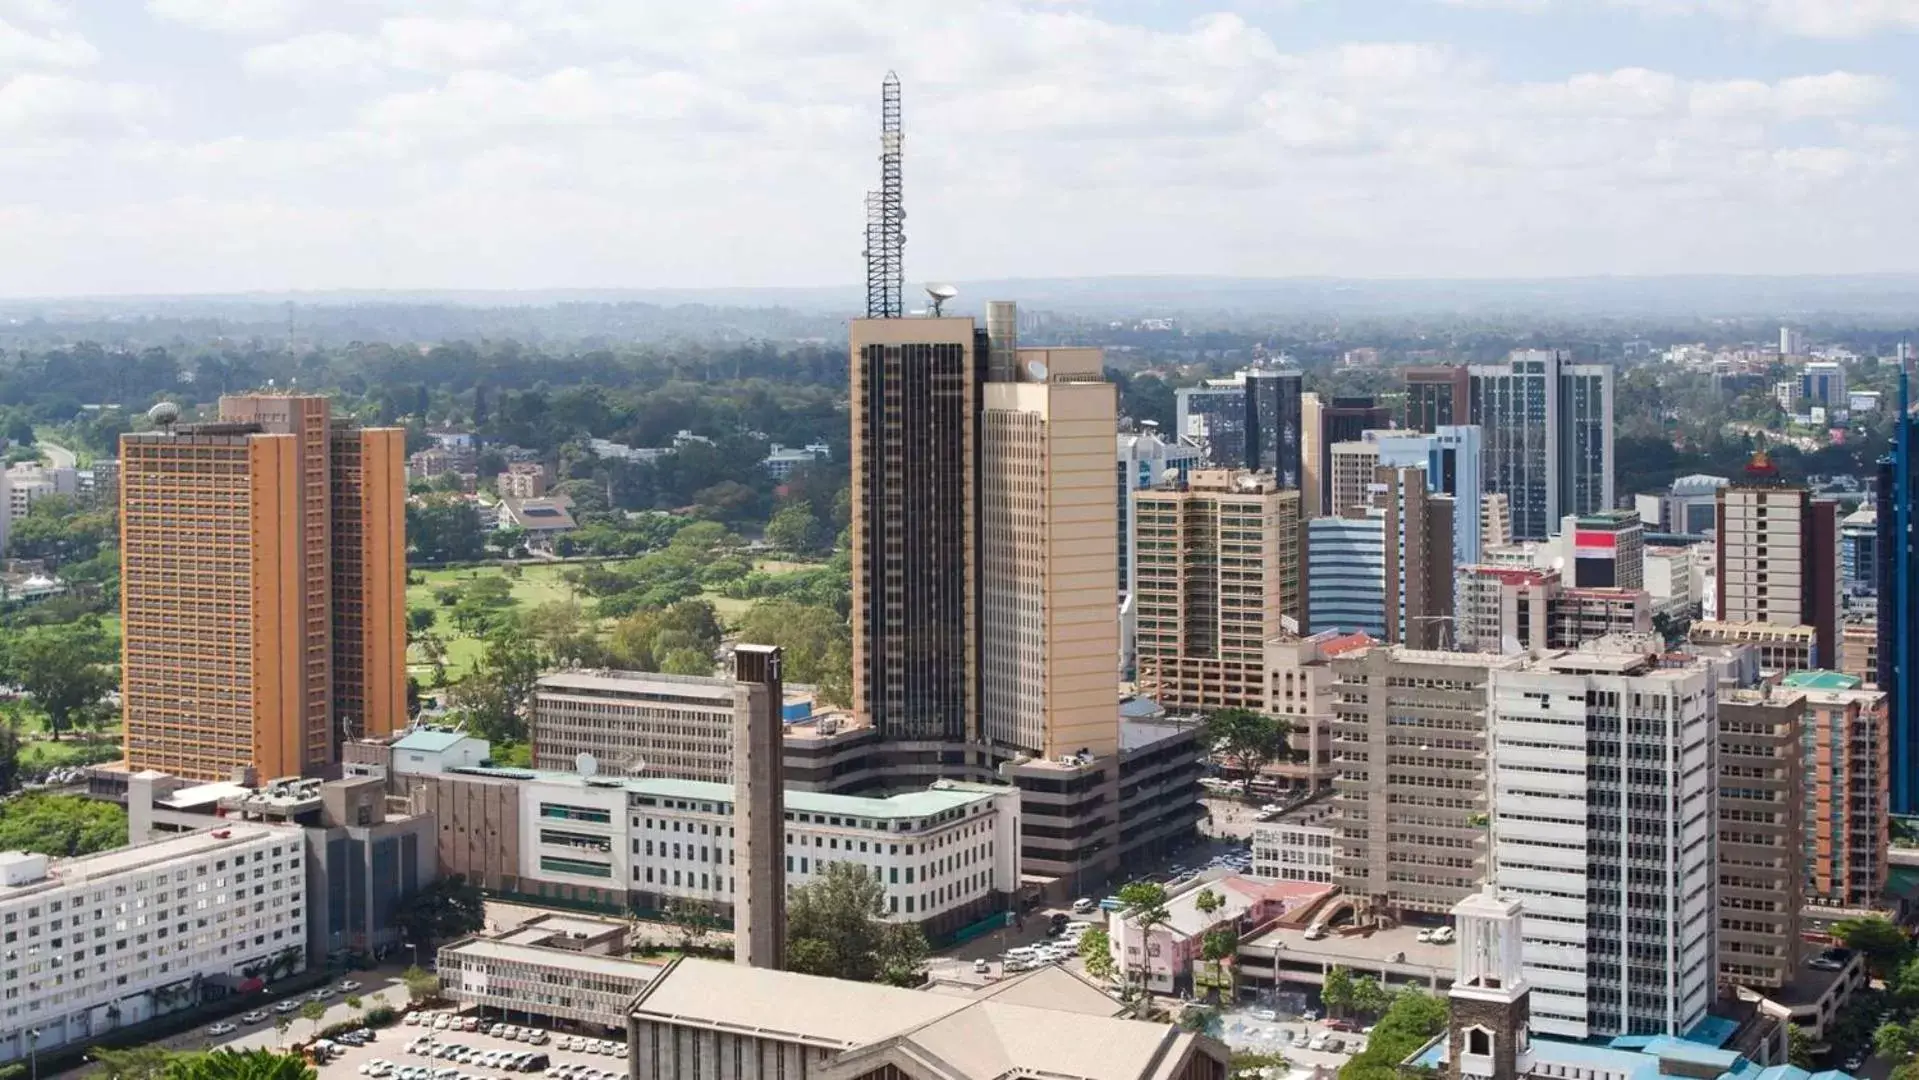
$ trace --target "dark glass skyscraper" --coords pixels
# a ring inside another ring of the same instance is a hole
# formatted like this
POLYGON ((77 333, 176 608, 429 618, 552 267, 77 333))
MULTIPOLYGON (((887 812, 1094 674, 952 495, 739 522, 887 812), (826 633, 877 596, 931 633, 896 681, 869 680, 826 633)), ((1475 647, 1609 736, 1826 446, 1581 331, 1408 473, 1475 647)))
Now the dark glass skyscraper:
POLYGON ((1296 490, 1300 487, 1302 472, 1302 373, 1296 370, 1255 370, 1245 372, 1244 467, 1252 471, 1274 473, 1281 489, 1296 490))
POLYGON ((1903 815, 1919 814, 1919 677, 1919 612, 1914 611, 1912 589, 1916 554, 1912 526, 1912 501, 1919 484, 1913 456, 1914 421, 1909 412, 1909 375, 1902 345, 1899 396, 1892 453, 1879 463, 1876 488, 1879 567, 1878 580, 1877 684, 1889 697, 1891 739, 1886 751, 1890 768, 1891 812, 1903 815))

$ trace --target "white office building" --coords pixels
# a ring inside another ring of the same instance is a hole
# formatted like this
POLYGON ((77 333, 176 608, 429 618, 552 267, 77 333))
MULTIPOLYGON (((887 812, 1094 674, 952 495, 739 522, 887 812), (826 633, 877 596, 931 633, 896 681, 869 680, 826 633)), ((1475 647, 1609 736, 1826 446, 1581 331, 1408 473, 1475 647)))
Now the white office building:
MULTIPOLYGON (((696 900, 717 911, 729 911, 738 894, 733 847, 734 786, 730 783, 642 778, 618 778, 517 770, 464 770, 470 774, 518 779, 518 870, 522 891, 537 883, 625 890, 630 902, 644 909, 663 910, 674 900, 696 900)), ((1020 885, 1018 788, 941 780, 930 787, 881 798, 835 795, 789 790, 785 793, 787 885, 791 888, 814 882, 835 862, 861 863, 886 887, 886 916, 897 921, 930 924, 934 930, 956 929, 1002 909, 1020 885)))
POLYGON ((1532 989, 1532 1029, 1568 1039, 1687 1033, 1703 1018, 1715 992, 1716 790, 1714 739, 1717 679, 1706 661, 1662 668, 1658 655, 1598 647, 1555 654, 1491 675, 1493 843, 1497 891, 1525 899, 1524 970, 1532 989))
POLYGON ((0 858, 0 1061, 22 1060, 72 1043, 97 1040, 107 1032, 193 1005, 197 994, 236 987, 265 973, 275 958, 292 950, 295 957, 283 972, 303 968, 306 937, 304 836, 298 828, 237 824, 70 860, 10 851, 0 858))

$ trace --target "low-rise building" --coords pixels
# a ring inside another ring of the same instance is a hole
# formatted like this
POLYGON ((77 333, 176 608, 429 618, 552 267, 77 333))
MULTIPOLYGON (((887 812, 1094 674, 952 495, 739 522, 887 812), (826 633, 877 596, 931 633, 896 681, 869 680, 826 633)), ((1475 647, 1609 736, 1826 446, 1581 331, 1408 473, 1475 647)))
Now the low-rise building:
MULTIPOLYGON (((605 936, 609 928, 590 926, 598 921, 565 915, 564 921, 583 925, 570 929, 548 924, 528 926, 493 937, 469 937, 438 949, 437 969, 444 995, 461 1005, 496 1010, 504 1014, 536 1016, 548 1022, 601 1037, 624 1032, 627 1006, 664 970, 664 965, 573 945, 575 933, 592 940, 605 936)), ((614 922, 609 927, 624 942, 625 924, 614 922)))
POLYGON ((548 548, 555 537, 574 530, 577 525, 571 513, 572 500, 562 494, 535 498, 501 498, 498 508, 497 528, 517 528, 523 531, 528 547, 548 548))
POLYGON ((1264 879, 1325 884, 1333 881, 1333 849, 1337 834, 1333 823, 1334 805, 1330 798, 1322 795, 1280 812, 1263 816, 1255 823, 1251 843, 1253 876, 1264 879))
POLYGON ((524 500, 540 498, 548 493, 551 482, 551 473, 542 463, 516 463, 509 465, 507 471, 498 474, 496 478, 496 490, 499 497, 524 500))
POLYGON ((629 1022, 630 1072, 634 1080, 679 1080, 683 1077, 720 1076, 730 1080, 897 1080, 935 1075, 943 1080, 1002 1080, 1013 1077, 1069 1077, 1104 1080, 1227 1080, 1231 1056, 1223 1044, 1172 1025, 1112 1017, 1104 995, 1028 992, 1041 973, 1013 980, 979 996, 925 992, 688 958, 674 961, 633 1001, 629 1022))
MULTIPOLYGON (((734 789, 730 783, 597 776, 518 769, 461 769, 421 779, 414 791, 415 808, 436 814, 440 823, 439 859, 446 873, 460 873, 495 894, 543 903, 562 902, 610 911, 662 910, 675 901, 695 901, 722 918, 730 917, 736 893, 732 832, 734 789)), ((795 887, 818 879, 833 862, 865 865, 886 884, 887 919, 920 924, 929 937, 940 938, 1006 909, 1020 885, 1019 792, 1009 787, 941 781, 926 789, 879 798, 787 791, 787 881, 795 887)))
POLYGON ((1772 671, 1789 672, 1814 668, 1817 649, 1817 633, 1813 627, 1805 625, 1785 626, 1753 621, 1733 622, 1706 619, 1694 622, 1688 632, 1688 640, 1694 644, 1711 645, 1748 643, 1759 648, 1762 668, 1772 671))
POLYGON ((1108 917, 1108 942, 1116 968, 1155 993, 1168 994, 1193 990, 1196 962, 1202 959, 1205 937, 1212 931, 1229 928, 1242 931, 1290 916, 1300 917, 1325 901, 1332 891, 1325 885, 1297 882, 1269 882, 1234 875, 1214 881, 1193 884, 1167 898, 1165 920, 1143 928, 1133 919, 1131 909, 1114 910, 1108 917))
POLYGON ((264 974, 297 972, 305 966, 307 910, 305 848, 296 830, 240 823, 135 845, 81 858, 60 860, 17 852, 0 853, 0 922, 5 928, 5 970, 0 982, 0 1061, 14 1061, 76 1043, 94 1042, 115 1031, 229 992, 258 987, 264 974))
POLYGON ((795 469, 831 460, 830 446, 822 441, 796 448, 772 444, 767 455, 762 461, 762 466, 777 480, 783 481, 789 478, 795 469))

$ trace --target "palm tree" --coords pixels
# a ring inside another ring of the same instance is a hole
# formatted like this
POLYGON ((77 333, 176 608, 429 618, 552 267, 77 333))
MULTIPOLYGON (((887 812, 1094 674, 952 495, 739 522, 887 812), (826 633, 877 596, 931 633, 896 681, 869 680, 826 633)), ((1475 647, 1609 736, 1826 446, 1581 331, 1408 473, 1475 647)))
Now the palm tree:
POLYGON ((224 1049, 202 1054, 180 1055, 170 1061, 166 1073, 166 1080, 317 1080, 317 1071, 300 1057, 261 1050, 234 1051, 224 1049))

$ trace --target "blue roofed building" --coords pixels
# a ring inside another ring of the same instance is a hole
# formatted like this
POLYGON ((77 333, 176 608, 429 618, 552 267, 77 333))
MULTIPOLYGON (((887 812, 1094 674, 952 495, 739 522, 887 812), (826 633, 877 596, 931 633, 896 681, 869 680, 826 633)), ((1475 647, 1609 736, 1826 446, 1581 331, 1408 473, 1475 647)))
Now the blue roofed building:
POLYGON ((1400 1063, 1400 1073, 1406 1078, 1438 1076, 1442 1080, 1746 1080, 1854 1080, 1839 1070, 1814 1073, 1786 1064, 1788 1027, 1780 1010, 1765 1003, 1733 1003, 1734 1015, 1711 1014, 1681 1035, 1623 1035, 1608 1042, 1567 1040, 1533 1036, 1530 1023, 1530 993, 1524 967, 1523 904, 1517 897, 1503 897, 1491 886, 1459 903, 1452 912, 1459 939, 1458 970, 1449 995, 1449 1028, 1400 1063))

